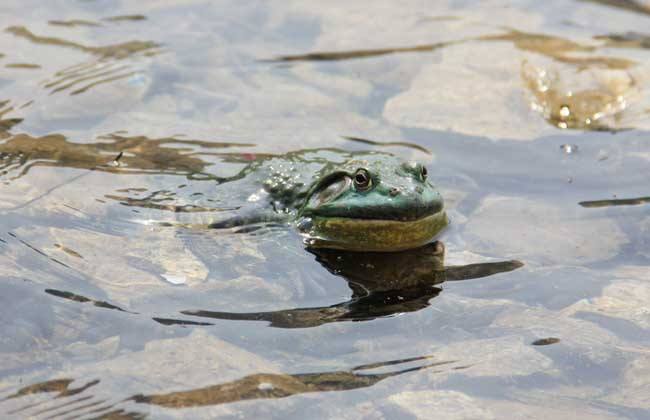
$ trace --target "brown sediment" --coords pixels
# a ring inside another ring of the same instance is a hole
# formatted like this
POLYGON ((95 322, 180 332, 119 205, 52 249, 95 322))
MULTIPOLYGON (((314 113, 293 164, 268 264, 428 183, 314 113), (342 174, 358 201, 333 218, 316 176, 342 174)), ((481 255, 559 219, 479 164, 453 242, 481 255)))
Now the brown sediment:
POLYGON ((291 55, 285 55, 269 60, 261 60, 263 61, 280 62, 303 61, 334 61, 373 57, 399 53, 424 52, 430 52, 447 46, 461 43, 466 41, 460 40, 456 41, 443 42, 406 47, 385 48, 377 49, 365 49, 342 51, 332 51, 314 52, 305 54, 291 55))
MULTIPOLYGON (((188 176, 205 172, 210 163, 202 158, 202 154, 210 155, 209 151, 189 153, 193 148, 218 149, 233 147, 249 147, 255 145, 180 139, 171 137, 165 138, 151 138, 143 136, 126 137, 114 134, 98 138, 103 142, 93 143, 76 143, 59 134, 53 134, 40 137, 33 137, 26 134, 17 134, 10 137, 0 145, 0 153, 4 158, 0 163, 0 170, 11 171, 19 171, 14 177, 26 175, 33 167, 43 166, 54 167, 65 167, 125 173, 164 173, 184 175, 188 176), (114 159, 120 152, 124 152, 117 166, 113 164, 114 159)), ((4 112, 0 111, 0 119, 4 112)))
POLYGON ((40 65, 31 63, 9 63, 4 65, 6 68, 25 69, 40 69, 41 67, 40 65))
POLYGON ((56 26, 75 27, 79 26, 94 27, 101 26, 99 23, 87 20, 79 19, 73 19, 69 20, 52 20, 48 21, 48 24, 56 26))
POLYGON ((126 66, 121 66, 113 67, 109 66, 99 66, 98 69, 95 65, 89 69, 84 69, 78 72, 66 75, 52 82, 47 83, 43 86, 47 88, 58 87, 52 91, 54 92, 69 88, 81 82, 94 79, 94 78, 101 77, 113 74, 117 71, 126 70, 130 67, 126 66), (65 82, 69 82, 62 86, 59 86, 65 82), (107 70, 104 68, 109 67, 107 70))
POLYGON ((601 41, 605 41, 605 46, 615 48, 627 48, 650 49, 650 35, 634 32, 626 32, 628 33, 611 34, 595 36, 594 39, 601 41))
MULTIPOLYGON (((8 132, 11 128, 23 121, 23 118, 2 118, 7 114, 15 109, 10 100, 0 101, 0 139, 4 139, 10 136, 8 132)), ((0 164, 0 169, 2 168, 2 164, 0 164)), ((0 151, 0 157, 2 154, 0 151)))
POLYGON ((83 256, 77 252, 71 249, 60 244, 56 243, 54 246, 67 254, 77 258, 83 259, 83 256))
POLYGON ((14 393, 4 398, 6 400, 21 397, 32 394, 56 392, 57 394, 54 398, 58 398, 70 396, 78 394, 99 383, 99 380, 93 380, 77 388, 71 388, 70 385, 74 380, 65 378, 67 379, 59 379, 42 382, 27 386, 20 389, 14 393))
POLYGON ((505 41, 512 42, 515 47, 521 50, 537 53, 553 59, 556 61, 579 66, 587 66, 600 65, 612 69, 626 69, 637 64, 635 61, 619 58, 611 57, 579 57, 568 55, 570 53, 590 53, 597 50, 597 46, 584 45, 558 37, 542 34, 531 33, 508 29, 506 33, 497 35, 489 35, 478 37, 477 40, 484 41, 505 41))
POLYGON ((133 21, 141 21, 146 20, 146 16, 139 14, 135 14, 133 15, 123 15, 115 16, 104 18, 101 20, 112 22, 133 21))
POLYGON ((72 95, 76 95, 85 92, 91 88, 95 87, 99 85, 109 83, 115 81, 124 79, 132 76, 138 73, 137 71, 133 71, 125 74, 121 74, 93 82, 71 92, 69 93, 72 95))
POLYGON ((93 54, 105 58, 123 59, 141 52, 149 52, 160 47, 160 44, 150 41, 132 41, 111 45, 99 47, 93 47, 60 38, 36 35, 23 26, 11 26, 5 30, 14 35, 38 44, 58 46, 70 48, 93 54))
MULTIPOLYGON (((432 373, 441 373, 447 370, 469 369, 470 365, 462 365, 454 360, 435 360, 433 355, 414 357, 360 365, 347 370, 289 374, 281 373, 262 373, 252 374, 233 381, 182 391, 154 394, 138 394, 121 401, 121 403, 133 403, 153 405, 169 408, 203 407, 241 401, 283 398, 307 393, 355 390, 370 387, 386 379, 418 371, 433 369, 432 373), (374 369, 390 370, 382 373, 371 373, 374 369)), ((70 399, 62 404, 51 406, 34 413, 22 413, 31 416, 43 414, 86 401, 90 401, 61 412, 57 411, 52 417, 74 414, 71 418, 88 417, 107 419, 144 419, 146 414, 118 407, 120 403, 108 403, 104 400, 92 400, 93 395, 82 395, 78 398, 70 399)), ((77 388, 71 388, 70 384, 75 380, 66 378, 47 381, 26 386, 3 400, 21 398, 32 394, 56 392, 55 399, 77 395, 98 384, 100 380, 93 380, 77 388)), ((9 414, 23 412, 49 400, 44 400, 15 410, 9 414)))
POLYGON ((298 61, 334 61, 374 57, 392 54, 420 52, 431 52, 446 47, 473 41, 496 42, 504 41, 513 43, 515 47, 521 50, 538 53, 564 63, 581 66, 601 65, 608 68, 619 69, 628 68, 638 63, 631 60, 612 57, 580 57, 568 55, 570 53, 592 53, 598 48, 597 46, 585 45, 558 37, 542 34, 530 33, 507 28, 505 33, 475 37, 451 41, 402 47, 371 49, 364 49, 341 51, 327 51, 293 55, 284 55, 267 61, 289 62, 298 61))
POLYGON ((315 373, 293 374, 284 374, 262 373, 250 375, 234 381, 191 390, 161 394, 137 395, 129 399, 135 402, 171 408, 196 407, 223 404, 245 400, 282 398, 300 394, 318 392, 344 391, 369 387, 385 379, 406 373, 455 363, 455 361, 442 361, 429 363, 410 368, 384 373, 366 374, 361 371, 432 359, 431 355, 413 358, 369 364, 356 367, 346 371, 335 371, 315 373))

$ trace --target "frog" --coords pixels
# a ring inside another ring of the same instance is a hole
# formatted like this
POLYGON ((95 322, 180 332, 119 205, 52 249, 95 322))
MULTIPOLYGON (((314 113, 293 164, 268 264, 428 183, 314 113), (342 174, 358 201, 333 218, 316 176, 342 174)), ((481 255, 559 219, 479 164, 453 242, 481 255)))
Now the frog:
POLYGON ((235 216, 211 222, 208 227, 215 229, 243 229, 249 232, 252 225, 283 222, 295 227, 303 236, 308 247, 370 252, 394 252, 417 248, 433 241, 449 223, 441 193, 429 179, 427 168, 420 163, 407 161, 388 153, 376 151, 348 152, 332 149, 318 149, 290 153, 283 156, 268 156, 257 158, 233 178, 246 180, 249 185, 257 185, 257 189, 243 200, 251 205, 241 207, 235 216))

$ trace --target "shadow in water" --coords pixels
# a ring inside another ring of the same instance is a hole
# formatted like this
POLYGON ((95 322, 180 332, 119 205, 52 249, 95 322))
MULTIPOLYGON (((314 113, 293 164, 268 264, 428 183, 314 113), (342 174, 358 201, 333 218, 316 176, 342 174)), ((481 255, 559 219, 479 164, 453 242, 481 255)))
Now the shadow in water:
POLYGON ((650 197, 636 197, 638 198, 616 199, 595 200, 591 201, 583 201, 578 203, 580 206, 588 208, 594 208, 616 206, 620 206, 639 205, 643 204, 650 203, 650 197))
POLYGON ((413 312, 427 307, 430 300, 438 295, 443 289, 436 286, 446 281, 457 281, 479 278, 514 270, 521 267, 523 263, 515 260, 459 266, 444 266, 444 246, 440 241, 417 249, 391 253, 352 252, 324 249, 311 249, 317 260, 333 274, 344 277, 352 291, 352 296, 348 301, 325 307, 298 308, 266 312, 241 313, 200 310, 190 310, 180 311, 184 315, 215 319, 245 321, 267 321, 272 327, 285 328, 309 328, 333 322, 352 321, 364 321, 405 312, 413 312))
POLYGON ((127 311, 117 306, 107 302, 93 299, 77 294, 70 292, 66 291, 62 291, 54 289, 46 289, 45 293, 64 299, 70 300, 75 302, 84 303, 90 303, 97 307, 125 312, 134 313, 134 312, 127 311))
MULTIPOLYGON (((49 413, 52 418, 61 416, 103 418, 143 419, 146 414, 119 408, 120 404, 131 402, 154 405, 169 408, 183 408, 225 404, 244 400, 284 398, 299 394, 336 391, 344 391, 370 387, 386 379, 404 374, 446 365, 446 370, 461 370, 469 367, 452 360, 442 361, 433 361, 434 356, 422 356, 360 365, 347 370, 292 374, 274 373, 261 373, 249 375, 233 381, 184 391, 156 394, 140 394, 131 396, 115 403, 110 403, 93 395, 82 395, 88 389, 100 383, 97 379, 75 388, 71 387, 72 379, 56 379, 27 386, 0 400, 0 404, 7 405, 15 399, 18 404, 21 398, 31 396, 30 401, 42 394, 55 393, 49 398, 41 398, 36 402, 16 408, 7 407, 4 411, 8 415, 37 416, 49 413), (394 366, 399 369, 389 370, 394 366)), ((445 370, 437 370, 432 373, 440 373, 445 370)))

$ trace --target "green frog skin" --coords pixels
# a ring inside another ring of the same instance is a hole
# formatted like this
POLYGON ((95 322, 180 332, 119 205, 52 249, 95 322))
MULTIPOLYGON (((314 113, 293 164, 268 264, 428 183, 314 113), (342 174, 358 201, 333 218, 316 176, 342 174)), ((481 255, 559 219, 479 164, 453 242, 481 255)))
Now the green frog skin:
POLYGON ((244 200, 255 205, 242 208, 239 216, 210 224, 214 228, 229 228, 263 222, 280 221, 293 223, 304 236, 308 246, 312 248, 325 248, 355 251, 392 252, 419 247, 432 241, 448 223, 441 194, 428 179, 426 168, 418 163, 406 162, 388 153, 374 152, 346 152, 330 149, 318 149, 291 153, 281 156, 265 156, 254 159, 236 176, 236 180, 256 184, 258 189, 244 200))

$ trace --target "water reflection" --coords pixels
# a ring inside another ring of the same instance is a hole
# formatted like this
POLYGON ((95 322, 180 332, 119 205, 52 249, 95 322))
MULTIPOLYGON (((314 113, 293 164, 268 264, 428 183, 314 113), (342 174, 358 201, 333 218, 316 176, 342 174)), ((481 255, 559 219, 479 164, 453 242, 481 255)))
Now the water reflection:
POLYGON ((76 143, 59 134, 53 134, 40 137, 33 137, 26 134, 18 134, 9 137, 6 141, 0 144, 0 175, 11 175, 12 180, 26 175, 31 169, 41 166, 73 168, 135 174, 150 173, 184 175, 190 177, 209 179, 219 179, 205 170, 210 164, 205 157, 212 154, 202 149, 221 149, 239 146, 244 147, 255 145, 183 139, 173 137, 153 138, 142 136, 125 136, 114 134, 99 137, 100 142, 92 143, 76 143), (121 153, 118 166, 114 163, 121 153))
POLYGON ((538 346, 545 346, 559 343, 561 341, 559 338, 553 337, 548 337, 540 339, 539 339, 532 342, 531 345, 538 346))
POLYGON ((40 69, 41 67, 40 65, 31 63, 9 63, 5 65, 5 68, 18 69, 40 69))
POLYGON ((4 398, 0 401, 4 401, 29 395, 40 393, 49 393, 56 392, 55 398, 71 396, 78 394, 93 386, 99 384, 98 380, 91 381, 79 387, 75 388, 70 387, 74 379, 57 379, 30 385, 25 387, 24 387, 4 398))
POLYGON ((87 46, 76 42, 54 37, 36 35, 24 26, 11 26, 6 29, 6 31, 18 37, 26 39, 32 43, 70 48, 95 55, 101 58, 123 59, 140 53, 156 54, 161 45, 152 41, 131 41, 99 47, 87 46))
POLYGON ((440 242, 436 242, 414 250, 390 253, 352 252, 324 249, 310 249, 317 261, 333 274, 344 278, 352 291, 352 296, 348 301, 325 307, 299 308, 267 312, 241 313, 200 310, 191 310, 181 311, 183 315, 225 320, 267 321, 272 327, 285 328, 309 328, 333 322, 352 321, 365 321, 400 313, 417 311, 429 306, 429 301, 443 290, 435 286, 447 281, 457 281, 479 278, 510 271, 520 268, 523 264, 515 260, 459 266, 444 266, 444 245, 440 242))
POLYGON ((595 36, 594 39, 606 41, 605 45, 609 47, 620 48, 627 48, 650 49, 650 36, 645 34, 634 32, 627 32, 620 34, 612 34, 595 36))
POLYGON ((146 414, 119 408, 125 401, 171 408, 183 408, 216 405, 248 400, 284 398, 305 393, 344 391, 370 387, 386 379, 413 372, 446 366, 448 370, 461 370, 470 366, 459 365, 453 360, 433 361, 434 356, 420 356, 416 357, 360 365, 347 370, 289 374, 277 373, 261 373, 249 375, 233 381, 184 391, 156 394, 140 394, 129 397, 117 403, 109 403, 103 399, 98 399, 93 395, 85 395, 72 399, 65 399, 81 394, 101 382, 96 379, 77 387, 70 386, 75 380, 67 378, 51 380, 24 387, 0 401, 0 403, 33 395, 54 393, 53 400, 45 399, 5 412, 9 415, 19 414, 30 416, 36 416, 49 413, 54 417, 70 415, 74 418, 90 416, 101 418, 140 419, 145 418, 146 414), (61 404, 53 405, 59 399, 65 402, 61 404), (371 373, 378 370, 388 370, 384 372, 371 373), (402 368, 390 370, 394 366, 402 368), (68 407, 66 411, 56 411, 68 407), (36 408, 39 411, 28 411, 36 408))
MULTIPOLYGON (((4 398, 0 399, 0 403, 29 396, 36 394, 43 394, 56 393, 53 397, 56 401, 60 399, 65 401, 66 398, 73 397, 84 392, 90 388, 99 384, 100 380, 92 380, 77 387, 72 387, 73 379, 65 378, 59 379, 51 380, 26 386, 4 398)), ((84 397, 68 400, 62 404, 44 408, 29 414, 32 416, 36 416, 62 408, 76 403, 80 401, 85 401, 91 399, 91 396, 82 396, 84 397)), ((48 399, 34 402, 17 408, 11 409, 6 412, 7 415, 16 415, 41 406, 48 403, 48 399)))
MULTIPOLYGON (((408 359, 394 360, 358 366, 346 371, 334 371, 314 373, 288 374, 258 374, 250 375, 235 381, 186 391, 163 394, 140 395, 132 397, 134 402, 151 404, 171 408, 195 407, 221 404, 245 400, 282 398, 305 393, 353 390, 372 386, 386 379, 407 373, 454 363, 456 361, 442 361, 381 373, 363 373, 365 371, 415 362, 430 360, 433 356, 423 356, 408 359)), ((465 367, 461 366, 454 369, 461 369, 465 367)))
POLYGON ((105 301, 101 301, 93 299, 88 298, 84 296, 70 292, 53 289, 46 289, 45 293, 61 298, 81 303, 90 303, 97 307, 115 310, 123 312, 129 312, 115 305, 109 303, 105 301))
POLYGON ((467 38, 451 41, 401 47, 372 49, 363 49, 331 52, 314 52, 303 54, 280 56, 268 61, 292 62, 297 61, 335 61, 375 57, 393 54, 421 52, 430 52, 446 47, 474 41, 491 42, 511 42, 517 49, 540 54, 559 62, 582 66, 599 65, 615 69, 625 69, 637 64, 633 61, 621 58, 609 57, 597 57, 571 56, 570 53, 591 53, 597 50, 597 46, 585 45, 566 39, 554 36, 508 29, 505 33, 467 38))
POLYGON ((100 26, 99 23, 87 20, 79 19, 71 19, 69 20, 52 20, 48 21, 48 24, 55 26, 71 27, 84 26, 89 27, 93 27, 100 26))
POLYGON ((146 20, 146 16, 139 14, 135 14, 131 15, 121 15, 109 17, 102 19, 102 20, 110 22, 114 22, 135 21, 141 21, 146 20))
POLYGON ((636 1, 632 0, 581 0, 581 1, 594 3, 604 5, 629 11, 644 14, 650 14, 650 8, 646 5, 641 2, 636 1))
MULTIPOLYGON (((161 52, 161 45, 152 41, 143 41, 137 40, 97 47, 87 45, 57 37, 36 35, 24 26, 10 26, 6 31, 16 36, 37 44, 63 47, 73 49, 94 55, 98 58, 85 63, 76 64, 55 73, 54 79, 45 84, 45 88, 51 89, 50 93, 54 93, 70 89, 70 94, 75 95, 83 93, 94 87, 119 80, 131 78, 139 72, 129 64, 118 64, 118 62, 130 57, 143 56, 154 56, 161 52)), ((94 22, 82 20, 73 20, 71 21, 50 21, 50 24, 61 26, 95 26, 94 22)), ((144 16, 136 15, 134 16, 121 16, 110 18, 114 21, 135 20, 142 20, 144 16)))
POLYGON ((537 67, 527 62, 523 62, 521 72, 522 79, 532 96, 531 103, 532 108, 540 113, 550 124, 562 129, 605 130, 610 131, 624 129, 618 126, 623 117, 623 113, 638 94, 638 87, 634 78, 627 72, 611 73, 606 76, 595 73, 579 72, 573 75, 573 81, 567 73, 563 79, 557 70, 537 67))
POLYGON ((358 143, 371 145, 379 147, 394 146, 398 146, 415 149, 428 155, 432 155, 431 151, 425 147, 418 144, 407 142, 382 142, 359 137, 349 136, 341 136, 345 139, 354 142, 358 143))
POLYGON ((465 42, 463 39, 457 41, 443 42, 404 47, 369 49, 364 49, 341 51, 328 51, 314 52, 305 54, 289 55, 280 56, 269 60, 263 60, 261 61, 280 62, 309 61, 336 61, 383 56, 391 54, 419 52, 431 52, 441 48, 465 42))
POLYGON ((10 100, 0 100, 0 139, 6 138, 10 134, 6 133, 13 127, 24 120, 21 118, 4 118, 5 115, 9 113, 15 109, 10 100))
POLYGON ((650 197, 639 197, 635 198, 613 199, 598 200, 578 202, 582 207, 593 208, 616 206, 642 205, 643 204, 650 203, 650 197))
POLYGON ((612 69, 626 69, 636 64, 634 61, 620 58, 610 57, 595 57, 573 56, 568 54, 573 53, 590 53, 596 51, 597 47, 587 45, 583 45, 567 39, 543 34, 531 33, 515 30, 508 30, 506 33, 497 35, 490 35, 477 38, 477 40, 488 41, 506 41, 510 42, 519 50, 537 53, 545 56, 562 63, 576 65, 582 68, 594 65, 603 66, 612 69))

